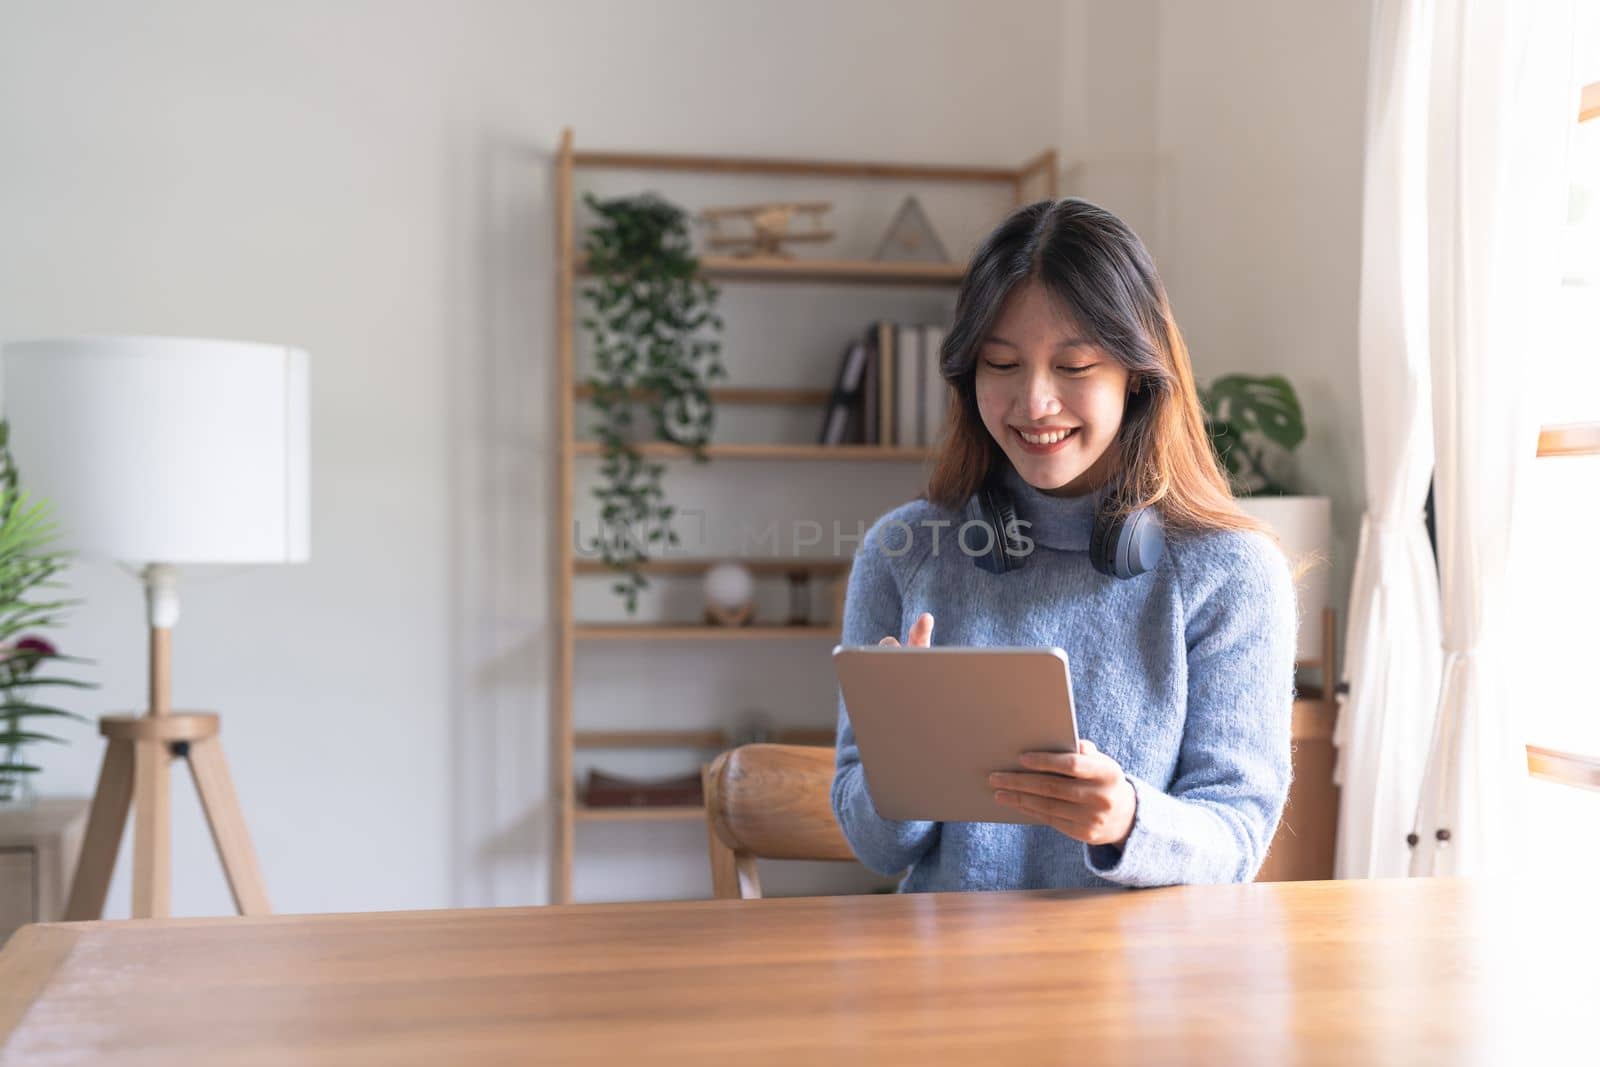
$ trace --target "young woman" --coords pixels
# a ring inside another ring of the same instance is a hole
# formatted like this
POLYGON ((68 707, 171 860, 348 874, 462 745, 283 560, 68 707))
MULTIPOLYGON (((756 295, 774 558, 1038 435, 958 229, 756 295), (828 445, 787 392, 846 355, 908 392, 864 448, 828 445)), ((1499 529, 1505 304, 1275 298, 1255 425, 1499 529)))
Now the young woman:
POLYGON ((1237 508, 1207 439, 1189 360, 1159 278, 1141 242, 1116 216, 1080 200, 1066 199, 1020 207, 986 238, 968 266, 940 367, 957 394, 926 495, 879 518, 861 542, 848 580, 842 643, 885 644, 984 646, 1060 646, 1071 664, 1081 747, 1077 754, 1022 753, 1019 771, 992 775, 996 801, 1027 818, 1027 824, 894 821, 875 813, 848 716, 841 700, 832 804, 845 834, 862 863, 884 874, 906 871, 901 890, 922 891, 1227 882, 1254 878, 1279 820, 1290 780, 1290 731, 1297 618, 1290 568, 1273 538, 1237 508), (1157 518, 1166 540, 1146 543, 1146 571, 1122 577, 1090 559, 1091 536, 1119 521, 1147 532, 1157 518), (956 536, 995 494, 1008 495, 1015 509, 1015 567, 982 566, 986 535, 956 536))

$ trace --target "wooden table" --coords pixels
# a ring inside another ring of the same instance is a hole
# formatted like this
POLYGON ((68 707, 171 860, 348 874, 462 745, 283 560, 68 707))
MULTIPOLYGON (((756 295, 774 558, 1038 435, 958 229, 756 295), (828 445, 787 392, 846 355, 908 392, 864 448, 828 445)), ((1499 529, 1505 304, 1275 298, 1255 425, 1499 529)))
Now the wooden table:
POLYGON ((15 1064, 448 1064, 597 1062, 882 1063, 1464 1063, 1600 1062, 1594 887, 1566 891, 1450 881, 1261 884, 1152 890, 843 897, 28 926, 0 953, 0 1034, 10 1034, 0 1059, 15 1064))

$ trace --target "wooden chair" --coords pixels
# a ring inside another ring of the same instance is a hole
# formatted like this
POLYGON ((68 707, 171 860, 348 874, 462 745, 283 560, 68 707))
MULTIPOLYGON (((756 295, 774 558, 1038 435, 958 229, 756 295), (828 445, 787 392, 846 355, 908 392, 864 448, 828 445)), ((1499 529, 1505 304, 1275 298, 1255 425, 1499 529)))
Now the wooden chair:
POLYGON ((702 770, 714 896, 721 899, 756 899, 762 896, 757 866, 757 858, 850 861, 856 860, 831 809, 831 792, 835 755, 833 747, 763 744, 748 744, 724 752, 702 770))

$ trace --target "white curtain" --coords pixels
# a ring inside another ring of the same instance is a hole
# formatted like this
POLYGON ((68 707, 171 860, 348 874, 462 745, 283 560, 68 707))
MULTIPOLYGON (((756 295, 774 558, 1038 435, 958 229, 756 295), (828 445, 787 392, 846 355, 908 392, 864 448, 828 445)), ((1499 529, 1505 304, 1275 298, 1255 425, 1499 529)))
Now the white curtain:
POLYGON ((1340 878, 1404 876, 1410 858, 1405 839, 1412 826, 1438 688, 1440 665, 1439 585, 1422 513, 1434 460, 1429 382, 1426 180, 1426 140, 1432 0, 1375 0, 1368 77, 1359 350, 1367 506, 1361 524, 1345 641, 1344 676, 1348 689, 1341 702, 1335 738, 1338 749, 1335 778, 1342 785, 1335 872, 1340 878))
POLYGON ((1574 8, 1570 0, 1441 0, 1434 13, 1428 188, 1430 313, 1436 475, 1435 494, 1444 631, 1444 663, 1434 728, 1414 829, 1418 839, 1409 864, 1412 875, 1485 874, 1512 864, 1526 768, 1510 670, 1508 561, 1517 490, 1536 451, 1537 427, 1529 401, 1533 389, 1550 387, 1540 373, 1552 332, 1560 281, 1562 228, 1566 208, 1567 152, 1576 121, 1578 93, 1573 71, 1574 8))

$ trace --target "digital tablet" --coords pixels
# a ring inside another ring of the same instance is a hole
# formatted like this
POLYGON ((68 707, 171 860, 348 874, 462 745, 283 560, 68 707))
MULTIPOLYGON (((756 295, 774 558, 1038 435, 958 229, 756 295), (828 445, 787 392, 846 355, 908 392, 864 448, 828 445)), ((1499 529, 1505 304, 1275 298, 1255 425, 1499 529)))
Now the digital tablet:
POLYGON ((1033 821, 997 803, 987 778, 993 771, 1020 770, 1019 755, 1026 751, 1077 752, 1078 737, 1067 655, 1059 648, 835 646, 832 656, 874 809, 883 817, 899 820, 1026 823, 1033 821))

